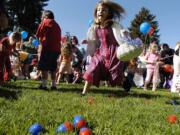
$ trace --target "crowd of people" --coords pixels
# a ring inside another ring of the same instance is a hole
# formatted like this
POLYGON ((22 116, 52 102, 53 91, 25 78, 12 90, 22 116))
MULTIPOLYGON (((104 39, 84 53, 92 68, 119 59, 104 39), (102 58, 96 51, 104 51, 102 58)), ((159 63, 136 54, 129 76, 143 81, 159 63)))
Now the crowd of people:
MULTIPOLYGON (((109 1, 100 1, 97 5, 94 12, 94 20, 89 29, 87 34, 87 38, 80 43, 79 42, 77 37, 69 35, 62 36, 59 24, 55 21, 53 12, 49 10, 43 11, 40 24, 35 35, 30 36, 28 41, 23 41, 19 32, 12 32, 9 36, 1 38, 0 47, 0 85, 3 85, 7 80, 14 79, 27 79, 41 80, 39 89, 48 90, 48 74, 50 74, 51 85, 50 89, 57 89, 57 85, 63 81, 67 83, 85 83, 81 94, 85 95, 90 88, 91 85, 99 86, 101 81, 106 81, 107 86, 122 86, 127 93, 134 86, 142 88, 146 91, 152 85, 152 91, 154 91, 158 88, 164 88, 171 89, 172 92, 179 92, 180 81, 178 80, 180 72, 179 56, 179 42, 174 50, 172 49, 165 43, 159 46, 154 40, 148 47, 144 47, 140 56, 127 61, 122 61, 117 58, 116 53, 118 47, 124 42, 130 43, 134 40, 130 36, 129 31, 125 29, 120 25, 119 21, 122 15, 126 11, 119 4, 109 1), (41 43, 37 46, 33 45, 32 40, 37 37, 41 43), (87 47, 86 51, 78 47, 82 44, 87 47), (174 63, 172 62, 174 57, 174 63), (174 70, 172 69, 174 64, 174 70)), ((139 38, 139 45, 143 44, 139 38)))

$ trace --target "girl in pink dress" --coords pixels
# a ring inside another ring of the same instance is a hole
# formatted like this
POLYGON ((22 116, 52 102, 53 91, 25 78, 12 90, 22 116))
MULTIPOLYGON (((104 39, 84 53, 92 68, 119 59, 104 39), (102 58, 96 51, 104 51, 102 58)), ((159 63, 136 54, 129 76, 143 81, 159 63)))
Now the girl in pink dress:
POLYGON ((100 1, 97 5, 94 12, 94 24, 92 24, 88 31, 88 35, 87 39, 83 43, 88 43, 87 50, 92 57, 91 62, 88 67, 87 71, 84 74, 83 78, 85 79, 85 83, 82 95, 84 95, 91 85, 99 86, 101 80, 105 80, 109 82, 109 84, 113 86, 118 85, 122 85, 123 77, 123 69, 124 63, 117 59, 116 54, 116 50, 118 46, 122 43, 121 40, 122 38, 120 33, 122 29, 122 26, 114 20, 120 19, 120 18, 123 12, 124 14, 124 9, 119 5, 113 2, 109 1, 100 1))

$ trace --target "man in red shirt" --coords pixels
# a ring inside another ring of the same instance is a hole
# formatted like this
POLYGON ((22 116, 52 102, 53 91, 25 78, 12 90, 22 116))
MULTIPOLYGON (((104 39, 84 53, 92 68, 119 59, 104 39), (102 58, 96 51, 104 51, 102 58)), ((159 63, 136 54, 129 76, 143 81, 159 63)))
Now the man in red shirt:
POLYGON ((42 15, 42 21, 37 31, 36 35, 39 39, 42 45, 42 51, 41 49, 40 59, 38 65, 39 70, 43 71, 42 72, 42 83, 39 88, 42 89, 47 89, 47 87, 48 71, 52 72, 51 73, 51 78, 52 82, 51 89, 56 89, 56 83, 55 79, 56 75, 57 61, 58 58, 60 53, 61 43, 61 31, 60 27, 56 22, 54 19, 53 11, 45 10, 42 15))

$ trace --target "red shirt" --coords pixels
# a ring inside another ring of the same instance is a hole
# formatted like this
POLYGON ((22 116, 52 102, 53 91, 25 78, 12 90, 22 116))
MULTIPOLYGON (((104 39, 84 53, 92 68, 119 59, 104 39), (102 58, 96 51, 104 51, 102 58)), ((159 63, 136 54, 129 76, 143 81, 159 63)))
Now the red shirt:
POLYGON ((61 39, 61 31, 60 27, 56 22, 55 20, 51 19, 44 19, 39 26, 39 27, 37 31, 36 36, 40 39, 42 46, 42 51, 60 52, 58 51, 60 51, 61 43, 60 45, 61 39))
POLYGON ((8 37, 4 37, 0 42, 1 45, 2 43, 2 51, 0 51, 0 72, 5 65, 6 70, 9 71, 11 70, 11 65, 9 56, 11 53, 13 48, 15 48, 15 43, 14 45, 10 45, 9 42, 9 41, 8 37))

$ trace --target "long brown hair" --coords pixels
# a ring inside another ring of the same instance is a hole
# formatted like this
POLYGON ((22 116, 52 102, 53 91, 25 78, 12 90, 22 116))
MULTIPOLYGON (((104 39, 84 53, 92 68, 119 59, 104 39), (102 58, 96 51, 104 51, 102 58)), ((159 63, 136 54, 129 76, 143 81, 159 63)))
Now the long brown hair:
POLYGON ((109 9, 109 13, 107 14, 109 14, 107 18, 103 24, 102 25, 106 27, 107 26, 111 26, 113 23, 113 21, 118 19, 119 21, 121 17, 122 19, 122 14, 126 12, 125 11, 124 8, 120 5, 114 2, 105 0, 101 0, 96 6, 95 10, 94 11, 95 24, 100 25, 100 24, 97 18, 97 9, 99 5, 101 5, 108 8, 109 9))

